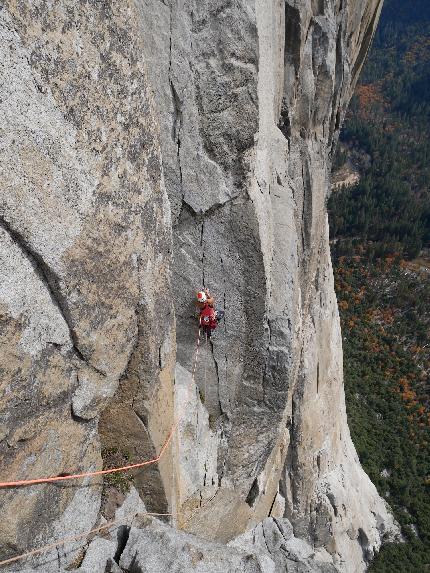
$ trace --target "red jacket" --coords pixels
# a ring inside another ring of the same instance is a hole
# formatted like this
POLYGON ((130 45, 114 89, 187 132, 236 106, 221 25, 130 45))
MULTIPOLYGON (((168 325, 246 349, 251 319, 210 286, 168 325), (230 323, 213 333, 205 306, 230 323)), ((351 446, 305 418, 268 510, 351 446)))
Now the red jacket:
POLYGON ((203 327, 208 327, 211 329, 215 329, 217 325, 216 317, 215 313, 214 308, 206 304, 206 306, 201 310, 200 315, 200 325, 203 327))

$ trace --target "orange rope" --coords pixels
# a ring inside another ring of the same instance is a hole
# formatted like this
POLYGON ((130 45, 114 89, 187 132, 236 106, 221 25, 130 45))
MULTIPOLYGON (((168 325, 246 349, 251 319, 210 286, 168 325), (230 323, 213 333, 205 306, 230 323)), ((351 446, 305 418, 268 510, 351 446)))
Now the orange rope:
MULTIPOLYGON (((173 425, 166 440, 157 457, 144 462, 107 470, 62 476, 29 480, 23 480, 12 482, 0 482, 0 488, 25 486, 37 484, 61 481, 108 474, 116 472, 125 471, 158 462, 166 450, 180 421, 180 417, 173 425)), ((54 543, 38 548, 8 559, 0 561, 0 567, 50 550, 74 541, 85 538, 94 533, 122 524, 126 517, 124 517, 120 520, 112 521, 84 533, 64 538, 54 543)), ((200 343, 200 337, 201 329, 199 324, 199 328, 192 374, 192 379, 194 382, 200 343)), ((142 514, 128 514, 134 516, 138 515, 159 516, 171 516, 171 513, 144 513, 142 514)))
POLYGON ((125 466, 109 469, 91 472, 87 472, 78 474, 72 474, 64 476, 49 477, 27 480, 23 480, 7 482, 0 482, 0 488, 15 487, 34 485, 38 484, 56 482, 82 478, 109 474, 138 468, 156 463, 159 461, 167 448, 172 438, 173 434, 176 429, 177 423, 175 423, 170 432, 159 454, 155 458, 142 462, 125 466))
MULTIPOLYGON (((168 446, 171 440, 179 422, 178 419, 173 425, 164 444, 161 449, 159 454, 155 458, 138 463, 132 464, 125 466, 109 469, 91 472, 87 472, 78 474, 71 474, 63 476, 56 476, 25 480, 12 481, 8 482, 0 482, 0 488, 17 487, 34 485, 46 483, 58 482, 89 477, 93 477, 126 471, 158 463, 168 446)), ((192 373, 192 380, 194 380, 200 343, 200 325, 199 327, 198 336, 194 363, 192 373)))
POLYGON ((131 516, 133 517, 142 516, 167 516, 172 515, 169 513, 142 513, 138 514, 134 513, 117 520, 112 521, 83 533, 64 538, 54 543, 40 547, 14 557, 0 561, 0 566, 3 566, 50 550, 74 541, 85 538, 94 533, 97 533, 103 530, 108 529, 116 525, 120 525, 131 516))

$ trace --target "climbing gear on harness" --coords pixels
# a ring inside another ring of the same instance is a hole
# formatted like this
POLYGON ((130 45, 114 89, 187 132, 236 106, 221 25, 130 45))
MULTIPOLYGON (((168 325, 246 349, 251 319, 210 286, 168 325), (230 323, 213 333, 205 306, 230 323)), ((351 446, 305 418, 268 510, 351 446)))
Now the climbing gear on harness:
POLYGON ((215 311, 212 307, 206 304, 200 312, 199 318, 199 322, 202 329, 205 334, 207 339, 210 339, 212 331, 217 327, 217 323, 215 311))
POLYGON ((208 340, 211 336, 212 332, 217 326, 224 316, 224 311, 220 309, 215 308, 215 301, 213 296, 211 296, 207 288, 197 293, 197 303, 199 310, 199 323, 205 334, 208 340))
POLYGON ((201 326, 205 329, 215 329, 217 325, 216 315, 214 309, 207 304, 200 313, 200 322, 201 326))

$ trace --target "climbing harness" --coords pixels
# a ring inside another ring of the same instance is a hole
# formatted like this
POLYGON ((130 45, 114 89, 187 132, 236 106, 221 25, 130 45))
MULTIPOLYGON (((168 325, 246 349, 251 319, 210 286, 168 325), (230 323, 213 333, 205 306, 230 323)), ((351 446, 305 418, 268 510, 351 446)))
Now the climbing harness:
POLYGON ((213 330, 217 327, 217 323, 216 314, 214 308, 208 305, 207 305, 200 311, 199 321, 202 328, 206 336, 206 338, 210 338, 213 330))

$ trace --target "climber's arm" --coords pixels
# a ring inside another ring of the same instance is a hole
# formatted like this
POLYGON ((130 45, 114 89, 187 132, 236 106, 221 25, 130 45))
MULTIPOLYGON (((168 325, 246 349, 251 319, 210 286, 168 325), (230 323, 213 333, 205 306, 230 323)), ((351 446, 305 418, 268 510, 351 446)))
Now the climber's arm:
POLYGON ((209 306, 213 307, 215 303, 215 301, 214 297, 210 295, 209 291, 206 287, 205 292, 207 296, 207 301, 206 301, 209 306))

